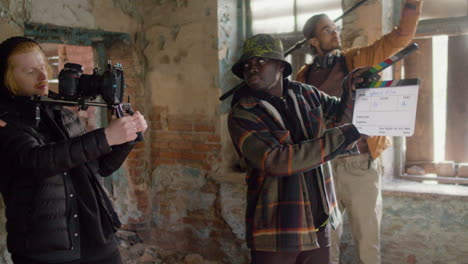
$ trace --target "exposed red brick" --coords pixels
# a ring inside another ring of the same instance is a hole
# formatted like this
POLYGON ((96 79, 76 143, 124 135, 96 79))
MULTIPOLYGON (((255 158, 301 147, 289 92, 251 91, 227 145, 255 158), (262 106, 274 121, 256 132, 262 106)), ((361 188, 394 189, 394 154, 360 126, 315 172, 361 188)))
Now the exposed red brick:
POLYGON ((201 168, 207 171, 211 171, 212 169, 211 165, 204 163, 205 164, 201 164, 201 168))
POLYGON ((133 149, 129 154, 127 157, 127 159, 133 159, 139 157, 141 157, 144 153, 144 151, 142 150, 137 150, 133 149))
POLYGON ((158 166, 164 164, 175 164, 176 162, 175 160, 163 159, 155 159, 154 161, 153 159, 152 165, 154 166, 158 166))
POLYGON ((407 258, 407 264, 416 264, 417 262, 416 256, 415 256, 411 254, 412 255, 408 255, 407 258))
POLYGON ((192 124, 182 123, 178 123, 169 121, 168 125, 168 129, 174 131, 192 131, 193 129, 193 128, 192 124))
POLYGON ((157 140, 164 141, 183 141, 181 142, 191 141, 192 139, 192 134, 185 133, 171 132, 165 132, 157 131, 159 132, 152 133, 152 140, 154 140, 159 141, 157 140), (154 134, 154 139, 153 137, 154 134))
POLYGON ((165 141, 161 141, 155 140, 151 142, 151 146, 152 148, 161 149, 168 149, 169 147, 169 142, 165 141))
POLYGON ((205 160, 206 156, 206 154, 202 153, 180 153, 181 155, 180 159, 194 160, 198 160, 202 161, 205 160))
POLYGON ((144 166, 145 162, 143 158, 142 160, 141 158, 139 159, 128 159, 126 162, 128 167, 140 167, 144 166))
POLYGON ((173 151, 159 151, 158 153, 157 151, 159 159, 160 158, 173 159, 178 159, 182 158, 184 153, 177 152, 173 151))
POLYGON ((199 144, 193 144, 193 150, 197 152, 206 152, 217 151, 221 149, 221 145, 219 144, 201 144, 197 143, 199 144))
MULTIPOLYGON (((125 95, 126 95, 130 95, 135 94, 135 89, 134 91, 133 87, 128 85, 125 89, 125 95)), ((125 96, 124 99, 125 102, 127 102, 127 97, 125 96)))
POLYGON ((146 183, 145 181, 145 177, 143 177, 143 175, 146 171, 148 169, 144 168, 135 167, 128 170, 129 172, 129 179, 131 179, 134 185, 141 185, 146 183))
POLYGON ((148 196, 148 194, 146 190, 141 190, 135 189, 135 194, 137 202, 138 208, 144 212, 148 212, 148 210, 150 207, 150 202, 148 196))
POLYGON ((153 106, 151 110, 151 111, 153 114, 154 115, 161 115, 161 113, 167 113, 168 111, 168 106, 153 106))
POLYGON ((195 124, 194 126, 194 130, 200 132, 213 132, 215 131, 215 127, 213 125, 201 124, 195 124))
POLYGON ((139 149, 144 149, 145 147, 145 141, 143 141, 136 143, 136 145, 132 148, 134 149, 141 150, 139 149))
POLYGON ((202 143, 208 142, 207 141, 208 134, 204 133, 195 133, 197 134, 193 134, 193 142, 197 142, 202 143))
POLYGON ((163 127, 162 123, 159 119, 159 118, 158 119, 154 119, 150 120, 152 121, 150 125, 149 126, 153 129, 158 130, 163 129, 163 127))
POLYGON ((161 122, 162 121, 161 118, 161 114, 160 112, 156 112, 153 107, 153 111, 150 116, 151 116, 150 119, 152 121, 157 121, 161 122))
POLYGON ((168 143, 170 149, 179 150, 189 150, 193 148, 192 144, 189 142, 173 141, 168 143))
POLYGON ((207 141, 210 142, 220 142, 220 140, 221 140, 219 135, 208 135, 207 137, 207 141))

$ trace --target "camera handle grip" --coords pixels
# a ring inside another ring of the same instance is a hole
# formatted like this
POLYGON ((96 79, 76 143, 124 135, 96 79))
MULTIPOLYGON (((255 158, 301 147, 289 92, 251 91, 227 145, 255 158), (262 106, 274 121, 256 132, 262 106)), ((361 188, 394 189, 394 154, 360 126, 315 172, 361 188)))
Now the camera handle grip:
MULTIPOLYGON (((137 139, 136 137, 135 142, 140 142, 144 140, 144 137, 142 132, 137 132, 137 139)), ((127 113, 132 116, 133 116, 134 112, 132 108, 130 107, 126 110, 126 114, 127 113)))
MULTIPOLYGON (((122 104, 121 104, 116 107, 115 108, 117 118, 120 118, 124 116, 125 114, 126 113, 130 115, 133 115, 134 113, 133 109, 128 105, 124 108, 126 109, 124 111, 123 108, 122 104)), ((137 143, 138 142, 144 141, 144 137, 142 132, 137 132, 137 138, 133 141, 137 143)))

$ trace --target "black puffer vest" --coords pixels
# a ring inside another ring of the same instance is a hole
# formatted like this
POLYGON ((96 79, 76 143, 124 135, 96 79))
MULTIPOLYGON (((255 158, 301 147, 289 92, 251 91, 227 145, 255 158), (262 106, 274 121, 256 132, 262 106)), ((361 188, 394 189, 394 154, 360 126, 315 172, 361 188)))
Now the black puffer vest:
POLYGON ((94 131, 76 139, 69 140, 87 132, 76 115, 67 109, 56 110, 42 107, 41 112, 41 120, 38 127, 34 127, 34 119, 27 115, 34 114, 34 107, 28 103, 20 103, 16 102, 14 107, 0 108, 0 113, 9 113, 0 117, 8 123, 7 127, 0 129, 0 156, 9 163, 0 165, 4 179, 0 180, 0 189, 6 205, 7 227, 8 236, 7 240, 8 250, 13 254, 28 256, 42 260, 50 259, 71 260, 80 258, 80 237, 76 196, 71 177, 94 177, 96 186, 95 192, 99 192, 96 196, 100 197, 100 202, 108 215, 109 223, 119 228, 120 223, 107 197, 98 182, 94 174, 99 170, 96 158, 106 154, 111 151, 105 140, 103 131, 94 131), (6 153, 14 150, 16 153, 6 153), (46 144, 51 146, 44 149, 46 144), (23 158, 20 153, 25 153, 23 158))

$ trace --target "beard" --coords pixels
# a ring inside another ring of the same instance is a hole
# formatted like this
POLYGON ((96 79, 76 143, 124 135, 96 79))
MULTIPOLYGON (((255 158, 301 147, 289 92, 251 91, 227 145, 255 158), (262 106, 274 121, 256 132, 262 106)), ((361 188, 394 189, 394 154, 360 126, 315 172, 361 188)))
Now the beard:
POLYGON ((326 54, 331 53, 335 51, 341 51, 342 49, 341 43, 338 42, 337 44, 323 45, 321 43, 320 47, 323 53, 326 54))
POLYGON ((340 50, 342 49, 340 37, 337 35, 332 37, 327 40, 325 39, 321 40, 319 44, 322 51, 325 54, 329 53, 335 50, 340 50))

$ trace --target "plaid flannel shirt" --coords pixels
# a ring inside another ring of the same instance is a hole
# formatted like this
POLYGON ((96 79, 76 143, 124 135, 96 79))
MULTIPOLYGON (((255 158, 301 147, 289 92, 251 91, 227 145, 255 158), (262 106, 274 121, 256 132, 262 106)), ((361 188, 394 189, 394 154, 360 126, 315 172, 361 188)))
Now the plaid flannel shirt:
POLYGON ((310 250, 318 247, 316 233, 319 227, 315 226, 310 203, 319 202, 310 200, 306 180, 310 177, 319 177, 319 190, 325 212, 329 217, 328 221, 335 227, 341 222, 341 215, 337 207, 331 172, 328 161, 341 153, 352 142, 359 138, 359 133, 351 123, 336 127, 332 127, 337 121, 350 122, 352 111, 351 95, 343 93, 342 99, 329 96, 308 85, 284 79, 284 86, 293 100, 303 132, 307 140, 293 143, 289 132, 285 127, 281 116, 271 104, 250 95, 241 97, 231 110, 228 120, 229 131, 234 144, 241 158, 245 162, 247 169, 246 181, 248 186, 246 217, 246 230, 247 244, 252 250, 267 251, 299 251, 310 250))

